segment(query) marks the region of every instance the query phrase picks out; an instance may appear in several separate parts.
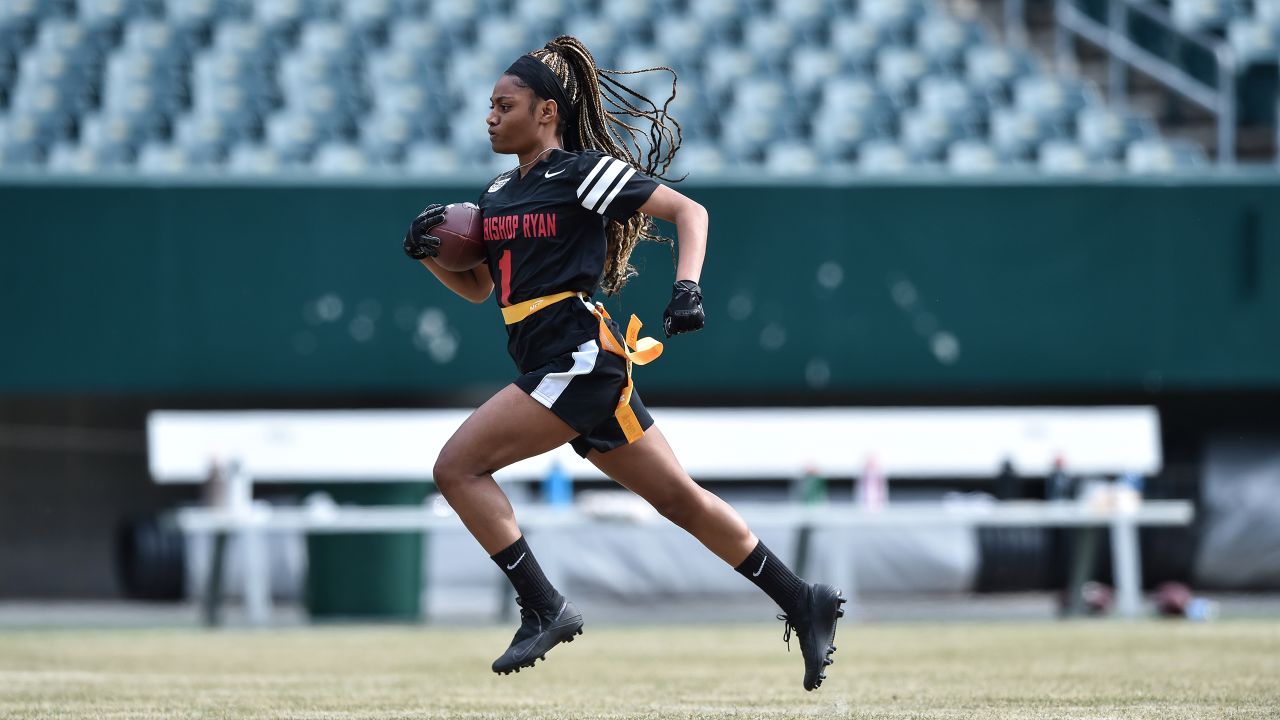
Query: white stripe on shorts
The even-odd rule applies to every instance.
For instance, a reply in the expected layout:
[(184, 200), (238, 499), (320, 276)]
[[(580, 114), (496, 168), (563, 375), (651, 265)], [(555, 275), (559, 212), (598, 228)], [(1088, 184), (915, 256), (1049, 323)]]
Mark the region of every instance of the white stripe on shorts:
[(546, 374), (530, 395), (546, 407), (551, 408), (576, 376), (589, 374), (594, 368), (599, 352), (599, 346), (594, 339), (578, 346), (577, 350), (571, 354), (575, 364), (567, 371)]

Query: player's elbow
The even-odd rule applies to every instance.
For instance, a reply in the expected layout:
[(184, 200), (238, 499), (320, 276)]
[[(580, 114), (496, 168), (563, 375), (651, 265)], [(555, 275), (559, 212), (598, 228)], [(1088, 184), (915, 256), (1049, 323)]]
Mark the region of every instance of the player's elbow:
[(705, 223), (710, 216), (707, 212), (707, 209), (699, 201), (687, 199), (686, 196), (684, 208), (681, 208), (683, 214), (688, 213), (690, 218)]
[(678, 212), (677, 223), (684, 220), (705, 226), (709, 221), (709, 214), (705, 207), (696, 201), (686, 198)]

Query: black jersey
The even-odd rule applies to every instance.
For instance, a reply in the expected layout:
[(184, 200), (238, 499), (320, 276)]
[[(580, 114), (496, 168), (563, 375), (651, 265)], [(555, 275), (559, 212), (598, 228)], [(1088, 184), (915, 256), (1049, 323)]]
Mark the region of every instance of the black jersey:
[[(498, 304), (503, 307), (563, 291), (593, 293), (603, 274), (606, 255), (605, 226), (611, 220), (627, 221), (652, 194), (658, 183), (622, 161), (595, 151), (569, 152), (555, 148), (522, 178), (516, 169), (497, 177), (479, 198), (488, 263)], [(598, 334), (598, 320), (577, 301), (562, 301), (508, 327), (508, 350), (521, 372), (526, 372)]]

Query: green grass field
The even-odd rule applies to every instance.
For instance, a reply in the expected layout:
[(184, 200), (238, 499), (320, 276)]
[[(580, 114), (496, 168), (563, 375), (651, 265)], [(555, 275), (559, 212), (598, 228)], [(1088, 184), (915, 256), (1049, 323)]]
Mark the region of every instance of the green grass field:
[(546, 663), (509, 677), (494, 677), (487, 668), (509, 637), (509, 630), (370, 627), (208, 632), (193, 630), (0, 631), (0, 718), (768, 718), (1280, 718), (1280, 622), (1226, 621), (1213, 624), (1080, 622), (1052, 624), (843, 625), (835, 664), (821, 690), (808, 694), (800, 688), (801, 662), (796, 643), (788, 655), (778, 625), (606, 628), (588, 626), (577, 642), (557, 648)]

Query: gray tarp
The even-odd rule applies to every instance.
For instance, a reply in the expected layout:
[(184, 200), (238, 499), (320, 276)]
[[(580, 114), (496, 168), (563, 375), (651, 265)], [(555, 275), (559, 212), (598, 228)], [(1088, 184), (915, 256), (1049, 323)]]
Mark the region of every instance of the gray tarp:
[(1259, 589), (1280, 587), (1280, 437), (1254, 437), (1216, 437), (1207, 444), (1200, 511), (1201, 536), (1195, 564), (1197, 584), (1224, 589)]

